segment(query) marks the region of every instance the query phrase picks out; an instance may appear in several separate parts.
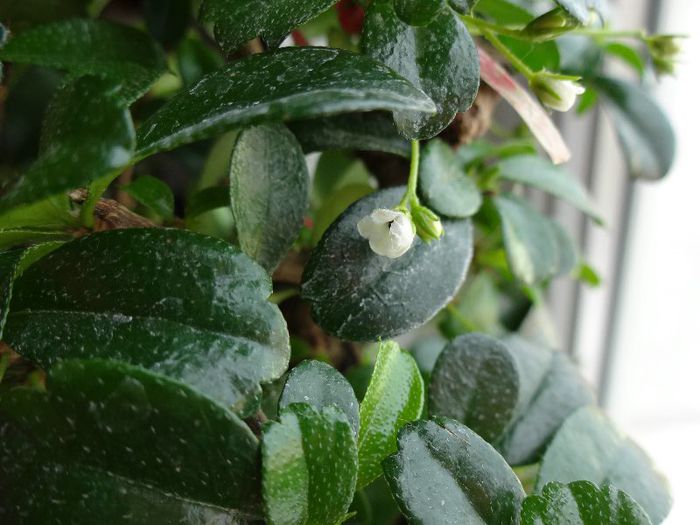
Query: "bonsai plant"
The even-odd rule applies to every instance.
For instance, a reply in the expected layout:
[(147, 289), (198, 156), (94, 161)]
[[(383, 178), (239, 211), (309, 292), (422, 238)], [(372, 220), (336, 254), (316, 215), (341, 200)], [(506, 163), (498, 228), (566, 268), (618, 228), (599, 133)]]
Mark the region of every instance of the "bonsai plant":
[[(606, 106), (614, 118), (631, 176), (653, 179), (666, 175), (673, 158), (673, 133), (663, 112), (636, 83), (605, 75), (605, 62), (620, 59), (638, 73), (671, 74), (679, 46), (675, 36), (612, 31), (598, 0), (560, 0), (542, 3), (508, 0), (217, 0), (71, 1), (27, 0), (0, 4), (1, 113), (0, 278), (0, 519), (3, 524), (343, 524), (659, 524), (671, 507), (667, 486), (644, 452), (595, 407), (595, 397), (566, 353), (519, 334), (523, 320), (558, 275), (593, 283), (597, 279), (562, 226), (527, 202), (522, 188), (533, 187), (570, 203), (598, 223), (603, 223), (584, 187), (561, 166), (570, 154), (548, 112)], [(494, 108), (501, 99), (522, 118), (513, 129), (494, 123)]]

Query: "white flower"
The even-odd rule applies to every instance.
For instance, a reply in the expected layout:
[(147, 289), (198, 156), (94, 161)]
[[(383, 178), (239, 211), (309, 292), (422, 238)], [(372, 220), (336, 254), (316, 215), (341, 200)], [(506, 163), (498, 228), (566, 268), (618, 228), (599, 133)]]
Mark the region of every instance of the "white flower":
[(370, 248), (377, 254), (391, 258), (398, 258), (409, 250), (415, 237), (415, 229), (411, 220), (406, 214), (398, 211), (378, 208), (368, 215), (362, 218), (357, 224), (357, 228), (361, 236), (369, 240)]
[(531, 82), (531, 86), (538, 97), (543, 104), (557, 111), (564, 112), (569, 111), (575, 103), (577, 96), (585, 92), (585, 88), (579, 84), (571, 80), (564, 80), (558, 79), (545, 75), (536, 75)]

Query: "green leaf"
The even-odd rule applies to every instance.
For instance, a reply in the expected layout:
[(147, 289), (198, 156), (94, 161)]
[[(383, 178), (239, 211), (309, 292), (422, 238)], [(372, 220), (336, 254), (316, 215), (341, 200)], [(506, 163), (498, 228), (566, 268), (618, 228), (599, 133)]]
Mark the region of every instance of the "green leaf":
[(185, 214), (188, 221), (194, 219), (200, 215), (209, 211), (219, 208), (230, 207), (230, 189), (222, 186), (216, 186), (203, 189), (192, 195), (188, 202)]
[(282, 411), (280, 421), (270, 423), (264, 430), (262, 447), (263, 469), (263, 491), (267, 521), (273, 525), (326, 525), (339, 523), (352, 502), (357, 478), (357, 450), (353, 433), (345, 415), (333, 406), (317, 411), (314, 407), (303, 404), (292, 404)]
[(259, 384), (279, 377), (288, 368), (289, 344), (285, 323), (277, 307), (265, 301), (272, 291), (268, 275), (247, 256), (227, 243), (182, 230), (154, 229), (125, 229), (93, 234), (68, 243), (30, 267), (16, 283), (5, 331), (5, 340), (18, 352), (46, 368), (63, 358), (106, 358), (138, 365), (183, 382), (239, 412), (246, 412), (260, 392)]
[(456, 338), (448, 344), (438, 358), (432, 373), (429, 391), (429, 411), (431, 415), (446, 416), (465, 424), (488, 442), (493, 442), (502, 434), (514, 415), (517, 404), (520, 385), (520, 376), (515, 360), (505, 345), (496, 339), (482, 334), (466, 334)]
[(507, 158), (497, 164), (499, 169), (500, 177), (509, 181), (527, 185), (552, 194), (568, 202), (577, 208), (586, 213), (602, 224), (601, 218), (584, 186), (573, 176), (563, 169), (540, 157), (532, 155), (520, 155)]
[(430, 142), (424, 147), (420, 161), (419, 184), (421, 195), (431, 209), (442, 215), (453, 218), (466, 218), (475, 214), (481, 205), (482, 199), (478, 188), (473, 178), (467, 173), (464, 164), (460, 162), (449, 146), (441, 140), (437, 139)]
[(49, 23), (17, 34), (0, 51), (0, 59), (12, 62), (34, 64), (68, 71), (72, 75), (96, 75), (124, 85), (120, 96), (130, 103), (143, 95), (165, 70), (165, 61), (162, 52), (151, 38), (140, 30), (102, 20), (75, 19)]
[(560, 66), (560, 57), (558, 45), (555, 41), (534, 42), (501, 35), (496, 37), (514, 54), (525, 63), (528, 67), (534, 71), (538, 71), (544, 69), (558, 71)]
[(487, 443), (468, 428), (455, 421), (444, 418), (433, 420), (422, 420), (405, 426), (398, 436), (398, 452), (384, 462), (385, 476), (403, 513), (411, 524), (433, 525), (456, 524), (515, 525), (520, 504), (525, 495), (518, 479), (502, 457)]
[(189, 87), (201, 79), (204, 75), (214, 72), (223, 66), (224, 61), (221, 56), (199, 39), (189, 37), (182, 42), (177, 51), (177, 60), (178, 70), (182, 79), (184, 86)]
[(377, 208), (392, 208), (398, 204), (404, 191), (403, 186), (377, 192), (362, 199), (346, 210), (326, 232), (313, 252), (304, 272), (302, 287), (302, 297), (311, 303), (313, 317), (327, 332), (347, 340), (365, 341), (391, 337), (408, 331), (428, 321), (454, 296), (464, 280), (472, 252), (472, 228), (469, 220), (443, 221), (445, 236), (427, 245), (417, 238), (408, 253), (394, 260), (375, 254), (370, 248), (368, 241), (360, 236), (357, 230), (357, 221)]
[(22, 228), (52, 230), (69, 230), (80, 226), (76, 212), (71, 209), (71, 202), (68, 196), (64, 194), (60, 194), (27, 206), (17, 207), (0, 214), (0, 229), (15, 229)]
[(639, 75), (643, 75), (646, 69), (646, 64), (644, 59), (638, 50), (630, 46), (620, 42), (612, 42), (604, 44), (603, 49), (606, 53), (619, 58), (636, 70)]
[(520, 516), (522, 525), (651, 525), (648, 516), (641, 506), (625, 493), (606, 483), (600, 489), (593, 483), (586, 481), (576, 481), (565, 485), (555, 482), (547, 484), (540, 495), (531, 495), (524, 500)]
[(145, 23), (149, 31), (161, 44), (167, 48), (171, 47), (179, 43), (184, 37), (191, 19), (191, 0), (145, 0), (143, 6)]
[(503, 330), (500, 319), (501, 313), (501, 295), (494, 277), (489, 271), (481, 271), (468, 279), (456, 301), (451, 304), (455, 306), (447, 309), (445, 317), (440, 323), (440, 329), (447, 337), (451, 339), (465, 332), (477, 331), (491, 335), (499, 335)]
[[(534, 42), (527, 40), (523, 40), (503, 35), (498, 35), (499, 40), (513, 53), (529, 67), (534, 71), (545, 69), (557, 71), (559, 67), (560, 58), (558, 44), (554, 41)], [(525, 26), (535, 18), (533, 14), (522, 6), (528, 4), (510, 2), (503, 0), (480, 0), (476, 5), (476, 10), (497, 24), (504, 25)]]
[(230, 168), (231, 205), (236, 226), (238, 242), (242, 250), (271, 273), (288, 252), (298, 235), (309, 203), (309, 175), (304, 155), (293, 134), (283, 124), (265, 124), (244, 130), (238, 136), (233, 149)]
[(279, 411), (294, 403), (306, 403), (320, 411), (329, 406), (334, 406), (345, 415), (355, 434), (359, 431), (359, 404), (351, 386), (342, 374), (330, 365), (316, 360), (309, 360), (303, 362), (292, 369), (287, 378), (279, 400)]
[(448, 4), (449, 4), (451, 8), (460, 14), (468, 14), (470, 11), (479, 0), (448, 0)]
[(511, 194), (504, 194), (493, 199), (501, 219), (501, 225), (508, 262), (511, 270), (515, 276), (526, 284), (532, 285), (558, 275), (570, 272), (575, 265), (577, 257), (572, 241), (557, 223), (540, 213), (524, 200)]
[(0, 199), (0, 210), (4, 211), (14, 206), (30, 204), (50, 196), (85, 185), (92, 181), (116, 172), (129, 163), (134, 147), (134, 129), (129, 112), (119, 95), (120, 91), (112, 82), (94, 77), (84, 77), (64, 85), (55, 95), (50, 105), (43, 127), (41, 140), (42, 146), (39, 157), (28, 170)]
[(397, 16), (405, 23), (415, 26), (420, 26), (427, 25), (435, 18), (439, 11), (443, 10), (445, 4), (445, 0), (394, 0), (394, 6)]
[(510, 336), (504, 340), (518, 370), (519, 380), (518, 402), (513, 416), (504, 433), (499, 439), (496, 446), (510, 465), (522, 465), (538, 460), (544, 449), (567, 418), (578, 409), (596, 402), (593, 393), (571, 360), (563, 353), (538, 346), (517, 336)]
[(21, 244), (43, 242), (57, 240), (67, 240), (71, 238), (70, 234), (58, 231), (31, 229), (23, 228), (17, 229), (0, 229), (0, 249), (4, 249)]
[(323, 203), (314, 215), (313, 225), (312, 240), (313, 244), (317, 245), (325, 232), (342, 213), (351, 205), (360, 199), (374, 192), (374, 188), (367, 184), (351, 184), (346, 186), (341, 186), (338, 190), (323, 201)]
[(0, 406), (3, 416), (0, 432), (3, 436), (0, 464), (11, 483), (0, 482), (0, 508), (18, 516), (9, 522), (23, 524), (56, 523), (86, 524), (101, 521), (118, 524), (137, 523), (217, 523), (232, 524), (260, 514), (260, 485), (258, 441), (245, 424), (226, 409), (182, 384), (126, 364), (99, 360), (95, 361), (66, 361), (52, 368), (48, 380), (48, 393), (16, 388), (1, 397)]
[(438, 358), (432, 373), (430, 388), (430, 414), (445, 416), (459, 420), (496, 447), (510, 464), (521, 465), (536, 461), (546, 445), (570, 414), (594, 401), (592, 393), (571, 362), (564, 354), (536, 346), (514, 335), (502, 341), (480, 334), (473, 333), (459, 336), (447, 345)]
[(646, 179), (658, 179), (663, 177), (670, 171), (675, 155), (675, 134), (667, 116), (654, 100), (641, 88), (628, 82), (606, 77), (599, 77), (594, 80), (595, 86), (608, 103), (618, 135), (624, 151), (630, 173), (634, 176)]
[(130, 195), (139, 203), (153, 211), (160, 216), (166, 219), (172, 218), (174, 211), (174, 196), (172, 191), (168, 185), (159, 179), (148, 175), (144, 175), (137, 178), (131, 183), (120, 188)]
[(408, 139), (428, 139), (442, 131), (454, 118), (457, 112), (466, 111), (474, 101), (479, 87), (479, 62), (476, 47), (463, 23), (449, 10), (443, 10), (427, 26), (415, 27), (404, 23), (397, 17), (391, 2), (379, 1), (372, 3), (367, 11), (362, 37), (362, 46), (364, 53), (385, 64), (410, 81), (428, 95), (435, 103), (437, 110), (436, 114), (420, 113), (403, 108), (395, 110), (394, 116), (399, 132)]
[(274, 47), (278, 45), (291, 30), (325, 11), (334, 4), (336, 0), (306, 0), (302, 2), (298, 0), (270, 0), (262, 3), (257, 0), (204, 0), (201, 13), (201, 19), (205, 22), (213, 22), (216, 39), (225, 51), (230, 52), (234, 51), (248, 41), (258, 36), (262, 37), (269, 46)]
[(626, 493), (640, 504), (648, 514), (653, 524), (660, 524), (669, 512), (671, 501), (666, 481), (653, 467), (649, 458), (633, 441), (621, 435), (603, 415), (592, 406), (580, 409), (569, 417), (560, 429), (549, 446), (542, 460), (536, 487), (536, 491), (542, 491), (547, 484), (554, 481), (565, 483), (583, 479), (601, 485), (609, 483)]
[(63, 243), (55, 241), (56, 242), (47, 242), (24, 249), (18, 249), (0, 252), (0, 340), (2, 340), (5, 323), (8, 315), (10, 302), (12, 298), (14, 284), (16, 280), (23, 273), (25, 269), (45, 255), (59, 247)]
[(365, 112), (344, 114), (335, 116), (292, 122), (289, 127), (296, 136), (305, 152), (321, 151), (337, 149), (345, 149), (367, 151), (381, 151), (406, 157), (410, 157), (410, 145), (397, 131), (391, 116), (385, 112)]
[(424, 385), (418, 366), (411, 355), (401, 350), (398, 344), (392, 341), (380, 343), (377, 359), (369, 386), (360, 407), (360, 430), (358, 438), (359, 470), (357, 488), (362, 488), (381, 475), (382, 470), (381, 463), (386, 457), (396, 451), (396, 438), (399, 431), (404, 425), (419, 418), (422, 414), (424, 398)]
[(365, 57), (345, 51), (327, 48), (293, 47), (268, 53), (256, 54), (234, 62), (207, 76), (189, 90), (177, 95), (146, 121), (139, 130), (138, 156), (142, 158), (157, 152), (216, 135), (228, 129), (266, 121), (305, 119), (355, 111), (388, 110), (410, 110), (429, 113), (436, 110), (432, 101), (407, 81), (387, 68)]
[(9, 0), (0, 3), (0, 19), (16, 32), (20, 31), (29, 27), (59, 19), (88, 15), (88, 6), (92, 0)]
[[(361, 160), (344, 151), (325, 151), (319, 158), (313, 178), (312, 189), (312, 203), (316, 206), (322, 205), (332, 199), (339, 189), (346, 186), (368, 186), (372, 183), (370, 174)], [(346, 209), (347, 205), (339, 211)]]

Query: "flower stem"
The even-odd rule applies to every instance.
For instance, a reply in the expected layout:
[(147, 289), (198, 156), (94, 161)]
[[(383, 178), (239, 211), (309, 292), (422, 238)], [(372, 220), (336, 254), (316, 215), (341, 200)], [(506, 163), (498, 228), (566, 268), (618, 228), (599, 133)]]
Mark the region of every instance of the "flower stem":
[(407, 187), (406, 191), (398, 206), (399, 209), (408, 210), (408, 205), (414, 206), (420, 204), (417, 195), (417, 187), (419, 167), (420, 157), (420, 142), (417, 140), (411, 140), (411, 162)]
[(628, 38), (639, 39), (641, 40), (647, 37), (646, 31), (641, 30), (615, 31), (603, 28), (589, 28), (583, 27), (581, 28), (575, 29), (570, 33), (574, 34), (586, 36), (606, 38)]
[(499, 34), (515, 37), (521, 39), (527, 39), (523, 33), (521, 28), (516, 28), (503, 26), (486, 21), (486, 20), (468, 15), (463, 15), (460, 17), (462, 21), (472, 29), (476, 29), (481, 33), (488, 31)]
[(482, 32), (483, 37), (511, 63), (516, 70), (526, 77), (529, 81), (535, 73), (502, 42), (493, 31), (486, 30)]

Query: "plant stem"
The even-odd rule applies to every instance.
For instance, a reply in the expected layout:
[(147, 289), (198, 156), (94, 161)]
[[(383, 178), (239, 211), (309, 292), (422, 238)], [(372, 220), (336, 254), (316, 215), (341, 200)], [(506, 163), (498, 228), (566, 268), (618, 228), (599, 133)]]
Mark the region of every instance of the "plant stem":
[(575, 29), (570, 33), (579, 35), (596, 37), (611, 38), (626, 38), (643, 39), (647, 37), (647, 33), (642, 30), (614, 31), (603, 28), (588, 28), (585, 27), (581, 28)]
[(514, 68), (529, 80), (535, 73), (502, 42), (500, 41), (495, 33), (491, 31), (484, 31), (483, 35), (489, 42), (496, 49), (512, 64)]
[(468, 15), (462, 15), (461, 18), (464, 23), (472, 28), (476, 28), (480, 32), (488, 31), (499, 34), (515, 37), (521, 39), (527, 39), (520, 28), (515, 28), (507, 27), (495, 24), (479, 18)]
[(414, 206), (420, 204), (417, 195), (417, 187), (419, 167), (420, 157), (420, 141), (416, 140), (412, 140), (411, 145), (411, 149), (412, 153), (411, 158), (411, 162), (407, 187), (406, 191), (398, 206), (399, 209), (408, 210), (408, 205)]

